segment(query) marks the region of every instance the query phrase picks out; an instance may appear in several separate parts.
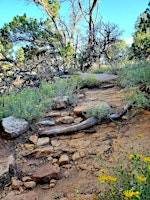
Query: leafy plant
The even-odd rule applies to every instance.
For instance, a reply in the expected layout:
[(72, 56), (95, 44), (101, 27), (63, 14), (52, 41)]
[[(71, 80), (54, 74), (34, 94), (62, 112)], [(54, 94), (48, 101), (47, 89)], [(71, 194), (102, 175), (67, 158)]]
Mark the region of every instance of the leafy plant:
[(87, 77), (84, 79), (82, 79), (81, 86), (79, 87), (84, 88), (86, 87), (89, 88), (99, 87), (102, 83), (102, 81), (98, 80), (93, 76), (94, 77)]
[(26, 89), (17, 94), (13, 93), (7, 96), (4, 96), (0, 98), (0, 120), (4, 117), (6, 117), (12, 115), (16, 117), (19, 117), (24, 118), (28, 120), (31, 120), (35, 118), (44, 116), (45, 113), (47, 109), (51, 109), (51, 106), (52, 98), (59, 96), (68, 96), (71, 103), (74, 103), (77, 99), (76, 90), (77, 86), (77, 82), (72, 79), (70, 80), (63, 80), (59, 79), (55, 81), (57, 82), (51, 84), (47, 83), (43, 83), (40, 88), (33, 89)]
[(99, 120), (101, 120), (105, 118), (109, 117), (109, 116), (111, 112), (111, 108), (109, 106), (105, 105), (101, 106), (97, 107), (99, 106), (97, 106), (90, 108), (86, 110), (86, 116), (89, 117), (94, 117), (98, 119)]
[(113, 199), (111, 200), (130, 199), (135, 200), (139, 199), (144, 200), (149, 200), (150, 198), (149, 184), (150, 182), (150, 157), (135, 153), (129, 154), (129, 158), (126, 163), (126, 166), (122, 164), (122, 162), (117, 166), (112, 168), (112, 172), (109, 168), (109, 173), (107, 173), (107, 169), (101, 169), (100, 171), (100, 175), (98, 179), (103, 189), (99, 197), (99, 200), (103, 199), (108, 200)]

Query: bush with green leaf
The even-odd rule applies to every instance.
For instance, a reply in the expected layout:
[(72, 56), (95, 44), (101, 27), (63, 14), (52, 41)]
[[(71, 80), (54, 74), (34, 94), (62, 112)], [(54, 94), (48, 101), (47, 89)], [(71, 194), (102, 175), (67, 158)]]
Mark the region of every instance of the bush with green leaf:
[(87, 77), (83, 79), (82, 78), (81, 85), (80, 87), (83, 88), (88, 87), (86, 88), (91, 88), (100, 87), (102, 83), (102, 81), (97, 79), (93, 76), (94, 77)]
[(101, 192), (99, 196), (98, 197), (99, 200), (122, 200), (126, 199), (126, 200), (130, 199), (135, 200), (139, 199), (142, 200), (149, 200), (150, 198), (150, 192), (149, 188), (150, 180), (150, 157), (135, 153), (131, 153), (133, 154), (130, 154), (128, 160), (126, 160), (126, 164), (123, 164), (122, 160), (119, 161), (118, 165), (109, 169), (105, 168), (100, 169), (100, 175), (98, 179), (100, 183), (101, 187)]
[(68, 96), (71, 103), (75, 103), (77, 99), (76, 89), (77, 87), (77, 82), (72, 79), (67, 79), (69, 80), (63, 79), (64, 80), (59, 79), (55, 81), (57, 82), (51, 84), (47, 83), (43, 83), (40, 87), (40, 88), (25, 89), (18, 93), (13, 93), (7, 96), (0, 97), (0, 120), (4, 117), (6, 117), (12, 115), (16, 117), (19, 117), (24, 118), (28, 120), (31, 120), (45, 115), (46, 110), (51, 109), (51, 106), (52, 98), (59, 96)]
[(89, 117), (94, 117), (98, 119), (99, 120), (105, 119), (108, 118), (111, 112), (111, 108), (110, 107), (106, 105), (101, 105), (103, 106), (97, 106), (90, 108), (89, 107), (86, 111), (86, 116)]

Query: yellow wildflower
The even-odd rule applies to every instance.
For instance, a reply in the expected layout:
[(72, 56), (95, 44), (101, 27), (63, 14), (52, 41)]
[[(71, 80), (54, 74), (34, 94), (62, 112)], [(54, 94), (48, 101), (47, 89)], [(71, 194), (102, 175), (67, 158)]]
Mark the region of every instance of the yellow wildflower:
[(118, 179), (117, 178), (112, 176), (108, 176), (108, 180), (114, 182)]
[(136, 135), (139, 137), (142, 137), (144, 135), (140, 133)]
[(150, 162), (150, 157), (145, 157), (142, 159), (146, 162)]
[(99, 170), (102, 174), (103, 173), (105, 172), (105, 168), (104, 170), (103, 168)]
[(100, 181), (107, 181), (108, 180), (108, 176), (104, 175), (102, 176), (101, 176), (97, 179)]
[(143, 176), (139, 175), (137, 175), (136, 178), (141, 182), (145, 182), (147, 178)]
[(134, 196), (134, 192), (130, 190), (125, 190), (124, 193), (125, 197), (130, 198), (132, 198)]
[(140, 196), (138, 195), (140, 195), (139, 191), (135, 191), (135, 192), (131, 190), (125, 190), (124, 193), (125, 197), (130, 198), (135, 197), (140, 198)]
[(143, 157), (142, 154), (130, 154), (129, 157), (130, 161), (131, 160), (135, 158), (138, 158), (139, 159)]
[(116, 177), (105, 175), (101, 176), (97, 179), (100, 181), (110, 181), (114, 182), (118, 179)]
[(150, 172), (150, 166), (149, 164), (148, 169)]

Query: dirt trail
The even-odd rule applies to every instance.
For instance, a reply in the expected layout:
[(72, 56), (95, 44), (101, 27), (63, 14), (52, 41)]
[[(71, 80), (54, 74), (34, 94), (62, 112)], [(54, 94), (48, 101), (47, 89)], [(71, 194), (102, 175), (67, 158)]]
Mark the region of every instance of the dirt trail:
[[(99, 171), (100, 168), (108, 168), (115, 165), (117, 162), (119, 157), (126, 162), (124, 158), (127, 158), (131, 151), (132, 145), (137, 153), (143, 153), (147, 154), (150, 150), (150, 111), (143, 111), (134, 117), (135, 118), (128, 119), (130, 113), (127, 113), (121, 121), (111, 122), (104, 122), (101, 124), (94, 127), (96, 133), (90, 133), (82, 132), (74, 134), (57, 136), (50, 138), (50, 144), (44, 146), (45, 149), (51, 146), (54, 152), (40, 155), (26, 154), (40, 147), (29, 145), (25, 147), (21, 142), (15, 148), (16, 165), (20, 166), (25, 174), (30, 171), (32, 176), (33, 171), (48, 163), (59, 164), (59, 160), (60, 156), (66, 154), (69, 158), (69, 163), (65, 165), (60, 165), (61, 176), (60, 180), (56, 180), (56, 184), (53, 188), (49, 188), (49, 184), (38, 184), (33, 190), (38, 196), (38, 200), (53, 200), (57, 199), (64, 200), (92, 200), (94, 195), (100, 193), (101, 189), (98, 181)], [(84, 89), (85, 97), (79, 100), (78, 106), (83, 107), (90, 104), (97, 105), (101, 102), (106, 102), (116, 111), (118, 111), (124, 107), (127, 103), (124, 99), (124, 95), (126, 94), (127, 90), (122, 90), (118, 87), (112, 87), (114, 88), (102, 89)], [(1, 199), (5, 200), (14, 200), (16, 191), (11, 191), (9, 196)], [(0, 156), (13, 153), (7, 147), (5, 152), (1, 152)], [(6, 145), (0, 145), (0, 151), (4, 149)], [(140, 132), (143, 137), (137, 137)], [(9, 188), (7, 188), (5, 193), (9, 193)], [(1, 144), (4, 141), (0, 141)]]

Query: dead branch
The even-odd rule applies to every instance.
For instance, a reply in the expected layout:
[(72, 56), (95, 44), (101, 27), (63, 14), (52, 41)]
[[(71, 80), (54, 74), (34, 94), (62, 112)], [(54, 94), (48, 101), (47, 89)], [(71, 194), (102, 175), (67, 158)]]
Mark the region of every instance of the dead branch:
[(98, 120), (96, 118), (93, 117), (89, 118), (86, 120), (78, 124), (69, 126), (69, 127), (58, 128), (50, 130), (44, 131), (38, 134), (41, 136), (47, 136), (61, 134), (65, 134), (70, 133), (77, 132), (81, 130), (86, 129), (92, 126), (97, 124)]

